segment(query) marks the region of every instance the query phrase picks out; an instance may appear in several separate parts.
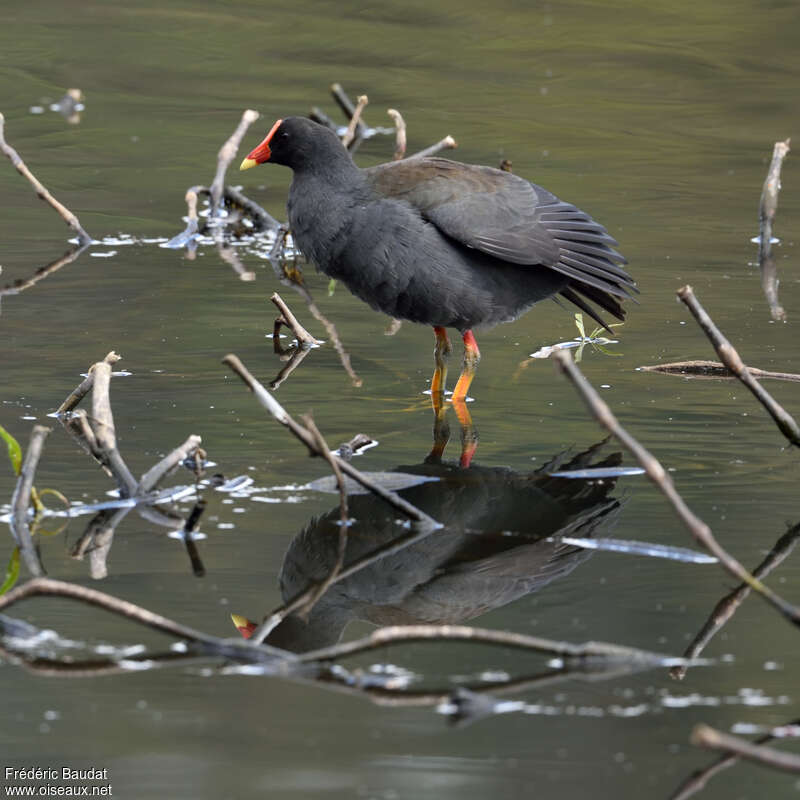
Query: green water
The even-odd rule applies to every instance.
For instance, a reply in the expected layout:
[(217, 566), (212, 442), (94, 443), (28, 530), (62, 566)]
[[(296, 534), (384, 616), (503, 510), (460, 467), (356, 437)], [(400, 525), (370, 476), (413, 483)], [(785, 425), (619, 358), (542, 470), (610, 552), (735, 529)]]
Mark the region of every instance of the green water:
[[(457, 159), (493, 165), (509, 157), (516, 171), (590, 212), (617, 238), (642, 291), (609, 357), (587, 351), (580, 366), (623, 422), (668, 468), (687, 502), (744, 564), (753, 567), (800, 514), (796, 486), (800, 460), (743, 386), (636, 372), (641, 365), (714, 356), (709, 344), (674, 295), (688, 282), (748, 363), (765, 369), (800, 373), (800, 287), (795, 264), (800, 197), (793, 153), (786, 161), (774, 234), (786, 323), (772, 323), (755, 262), (758, 200), (774, 142), (797, 134), (798, 10), (794, 3), (673, 3), (666, 7), (622, 1), (557, 4), (294, 3), (31, 3), (4, 10), (0, 36), (0, 101), (8, 140), (93, 236), (171, 237), (184, 228), (185, 188), (212, 179), (218, 150), (248, 106), (262, 113), (242, 148), (255, 146), (275, 119), (319, 105), (337, 115), (327, 87), (334, 80), (371, 99), (364, 116), (371, 125), (388, 125), (385, 108), (399, 108), (407, 119), (411, 151), (453, 134)], [(115, 797), (365, 797), (369, 798), (664, 797), (711, 756), (688, 745), (689, 732), (701, 720), (724, 730), (739, 722), (776, 726), (797, 716), (796, 631), (753, 597), (705, 650), (709, 657), (733, 656), (675, 682), (662, 670), (604, 683), (570, 683), (523, 693), (529, 713), (500, 715), (457, 730), (429, 709), (392, 709), (317, 688), (261, 677), (205, 677), (196, 671), (168, 670), (82, 680), (43, 678), (6, 663), (0, 677), (5, 706), (0, 731), (2, 766), (107, 767)], [(132, 376), (113, 381), (112, 399), (121, 450), (136, 475), (194, 432), (225, 476), (249, 475), (258, 487), (302, 485), (326, 470), (262, 412), (220, 358), (233, 351), (265, 382), (282, 368), (268, 339), (275, 313), (267, 298), (279, 289), (314, 335), (327, 338), (296, 293), (279, 284), (268, 261), (242, 254), (257, 279), (243, 283), (210, 245), (193, 259), (154, 244), (96, 245), (73, 263), (0, 305), (0, 424), (26, 442), (34, 419), (44, 423), (91, 363), (116, 348)], [(87, 562), (68, 557), (88, 518), (41, 544), (49, 575), (91, 585), (216, 635), (232, 636), (231, 611), (257, 619), (280, 603), (279, 572), (294, 536), (335, 505), (334, 496), (284, 490), (272, 496), (301, 502), (264, 503), (209, 491), (199, 548), (208, 574), (194, 578), (182, 546), (133, 513), (117, 529), (104, 581), (89, 579)], [(331, 445), (364, 431), (381, 443), (358, 459), (360, 469), (381, 470), (421, 463), (431, 447), (432, 415), (426, 395), (433, 343), (430, 330), (405, 324), (394, 337), (383, 336), (387, 321), (308, 268), (305, 276), (322, 313), (335, 322), (363, 386), (353, 387), (330, 344), (312, 352), (276, 395), (294, 415), (310, 410)], [(478, 625), (574, 641), (605, 640), (679, 655), (732, 582), (721, 569), (599, 552), (550, 585), (473, 618)], [(572, 314), (548, 302), (521, 319), (481, 335), (482, 360), (469, 406), (481, 439), (474, 464), (528, 473), (567, 448), (584, 449), (603, 436), (549, 360), (522, 364), (539, 347), (575, 336)], [(4, 159), (0, 164), (0, 285), (24, 278), (67, 251), (69, 232)], [(623, 507), (603, 535), (688, 547), (688, 535), (644, 477), (629, 477), (612, 491)], [(478, 654), (441, 645), (415, 645), (376, 657), (431, 678), (529, 669), (527, 659), (507, 651)], [(37, 475), (37, 486), (56, 487), (72, 500), (103, 500), (112, 484), (56, 425)], [(64, 601), (36, 599), (14, 613), (72, 638), (130, 644), (143, 640), (138, 628)], [(741, 764), (711, 780), (702, 797), (793, 797), (794, 778)], [(281, 220), (290, 174), (268, 166), (228, 177)], [(87, 105), (79, 124), (28, 109), (74, 85), (84, 90)], [(356, 158), (363, 167), (391, 158), (393, 141), (378, 137), (363, 143)], [(798, 562), (788, 560), (769, 583), (798, 603)], [(768, 382), (778, 401), (800, 416), (797, 384)], [(14, 480), (0, 464), (0, 502), (10, 498)], [(459, 457), (458, 425), (451, 411), (450, 459)], [(355, 621), (345, 639), (371, 629)]]

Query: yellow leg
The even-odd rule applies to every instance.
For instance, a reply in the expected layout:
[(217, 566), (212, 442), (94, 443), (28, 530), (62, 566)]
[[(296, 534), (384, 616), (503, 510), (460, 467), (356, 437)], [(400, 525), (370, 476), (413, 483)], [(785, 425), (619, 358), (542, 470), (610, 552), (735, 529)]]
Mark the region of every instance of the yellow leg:
[(432, 395), (443, 393), (445, 389), (445, 384), (447, 372), (447, 358), (451, 352), (451, 347), (445, 327), (435, 326), (434, 331), (436, 339), (436, 343), (434, 351), (435, 369), (431, 384), (431, 389)]
[(432, 407), (434, 412), (433, 445), (429, 454), (426, 458), (424, 462), (440, 464), (450, 435), (450, 429), (446, 418), (449, 408), (444, 401), (444, 395), (443, 391), (436, 391), (431, 393)]
[(480, 360), (480, 352), (475, 338), (471, 330), (468, 330), (463, 333), (464, 353), (463, 367), (462, 372), (454, 389), (452, 397), (452, 402), (463, 401), (466, 399), (468, 390), (476, 372), (477, 365)]

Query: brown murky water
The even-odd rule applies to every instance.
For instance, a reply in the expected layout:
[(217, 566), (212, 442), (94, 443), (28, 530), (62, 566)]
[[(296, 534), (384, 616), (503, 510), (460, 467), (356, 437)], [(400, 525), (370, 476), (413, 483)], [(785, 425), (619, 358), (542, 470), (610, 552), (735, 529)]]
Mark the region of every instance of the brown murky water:
[[(793, 153), (787, 159), (774, 234), (786, 323), (772, 323), (754, 263), (758, 199), (774, 141), (797, 133), (798, 13), (794, 4), (555, 4), (294, 4), (291, 9), (254, 3), (72, 4), (40, 2), (7, 12), (0, 39), (6, 135), (45, 184), (77, 213), (90, 234), (111, 238), (22, 294), (1, 298), (0, 424), (25, 442), (34, 419), (44, 423), (89, 364), (116, 348), (131, 374), (112, 383), (120, 448), (137, 474), (193, 432), (226, 476), (249, 475), (254, 485), (239, 497), (210, 490), (199, 549), (208, 574), (194, 578), (182, 544), (132, 513), (117, 529), (105, 580), (92, 582), (85, 562), (68, 558), (87, 518), (41, 544), (49, 575), (95, 586), (217, 635), (233, 635), (231, 611), (257, 618), (279, 604), (283, 556), (299, 573), (335, 497), (296, 488), (326, 472), (265, 415), (219, 359), (232, 350), (265, 382), (281, 369), (268, 338), (275, 315), (268, 296), (279, 288), (314, 334), (325, 334), (264, 258), (242, 253), (256, 280), (243, 283), (211, 246), (200, 246), (195, 260), (142, 239), (167, 239), (183, 229), (185, 188), (212, 178), (218, 149), (248, 106), (264, 114), (243, 145), (254, 146), (274, 119), (320, 105), (337, 114), (326, 88), (333, 79), (369, 96), (368, 123), (388, 126), (385, 108), (399, 107), (408, 122), (411, 150), (453, 134), (459, 160), (493, 164), (510, 157), (516, 171), (591, 212), (617, 237), (643, 292), (609, 357), (586, 350), (581, 367), (627, 427), (667, 465), (686, 501), (750, 568), (800, 516), (796, 485), (800, 459), (740, 385), (636, 372), (638, 365), (714, 355), (674, 293), (687, 281), (748, 362), (765, 369), (800, 373), (800, 284), (795, 261), (800, 200)], [(37, 677), (7, 663), (0, 674), (5, 707), (0, 733), (2, 767), (106, 767), (116, 797), (365, 797), (369, 798), (668, 797), (686, 776), (712, 758), (687, 744), (694, 723), (776, 725), (797, 717), (796, 632), (756, 598), (748, 601), (704, 653), (718, 661), (675, 683), (664, 669), (601, 683), (571, 682), (521, 693), (519, 709), (455, 730), (429, 709), (396, 709), (273, 678), (168, 670), (82, 681)], [(490, 556), (478, 547), (443, 540), (392, 568), (427, 598), (413, 608), (423, 618), (435, 603), (482, 626), (575, 641), (606, 640), (679, 656), (731, 582), (719, 568), (601, 552), (562, 565), (555, 576), (480, 604), (474, 582), (433, 587), (428, 569)], [(538, 347), (575, 336), (572, 314), (548, 303), (513, 324), (485, 333), (471, 411), (481, 438), (474, 464), (493, 479), (430, 502), (463, 529), (557, 526), (548, 497), (506, 492), (566, 448), (576, 454), (603, 438), (572, 389), (545, 360), (519, 366)], [(406, 324), (394, 337), (383, 336), (387, 321), (308, 268), (306, 278), (322, 312), (335, 322), (364, 386), (353, 387), (330, 345), (314, 350), (277, 393), (292, 414), (310, 410), (332, 445), (362, 430), (381, 442), (357, 460), (364, 470), (420, 465), (431, 446), (432, 415), (426, 395), (434, 339), (428, 330)], [(0, 283), (23, 279), (67, 250), (67, 230), (4, 160), (0, 165)], [(644, 477), (620, 477), (607, 496), (621, 501), (597, 534), (687, 547), (689, 538)], [(419, 644), (382, 653), (377, 661), (435, 680), (530, 669), (527, 655)], [(36, 484), (57, 488), (74, 501), (104, 500), (111, 484), (58, 428), (48, 439)], [(18, 615), (75, 639), (131, 644), (143, 639), (137, 628), (66, 602), (36, 600)], [(798, 789), (792, 778), (740, 764), (711, 781), (703, 797), (791, 797)], [(387, 574), (378, 567), (345, 599), (341, 591), (322, 627), (352, 619), (344, 638), (365, 634)], [(265, 167), (231, 178), (280, 219), (290, 176), (286, 169)], [(45, 107), (71, 85), (84, 89), (87, 108), (76, 126)], [(356, 159), (364, 166), (390, 158), (394, 142), (378, 136), (364, 143)], [(797, 603), (800, 569), (790, 558), (770, 582)], [(778, 400), (800, 415), (797, 384), (769, 382)], [(10, 498), (14, 482), (4, 463), (0, 465), (0, 500)], [(458, 459), (458, 427), (451, 413), (450, 457)], [(515, 567), (540, 555), (522, 551), (509, 560)], [(380, 513), (357, 504), (365, 520)]]

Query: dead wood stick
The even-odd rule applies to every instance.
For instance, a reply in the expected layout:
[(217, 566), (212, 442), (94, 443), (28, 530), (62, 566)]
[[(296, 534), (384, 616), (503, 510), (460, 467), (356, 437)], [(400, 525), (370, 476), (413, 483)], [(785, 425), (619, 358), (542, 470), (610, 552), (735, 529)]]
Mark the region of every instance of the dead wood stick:
[[(698, 633), (685, 651), (684, 658), (695, 659), (700, 655), (711, 640), (718, 632), (733, 616), (750, 593), (750, 588), (746, 583), (742, 583), (719, 601)], [(752, 572), (753, 576), (759, 580), (764, 578), (790, 555), (800, 537), (800, 524), (793, 527), (778, 540), (770, 552)], [(685, 676), (688, 668), (684, 665), (670, 669), (670, 676), (681, 681)]]
[(202, 442), (201, 436), (192, 434), (179, 446), (163, 458), (142, 476), (136, 491), (137, 495), (145, 494), (155, 488), (159, 482), (186, 459), (198, 450)]
[(48, 427), (35, 425), (32, 430), (28, 446), (20, 470), (18, 479), (12, 497), (11, 529), (24, 561), (30, 573), (35, 576), (45, 575), (45, 571), (36, 548), (33, 543), (30, 528), (28, 524), (28, 512), (31, 502), (34, 475), (43, 449), (45, 439), (52, 430)]
[(313, 337), (298, 321), (284, 301), (276, 292), (269, 299), (278, 309), (282, 317), (276, 320), (276, 334), (279, 326), (278, 323), (280, 321), (292, 330), (300, 345), (306, 348), (316, 345), (322, 344), (322, 342)]
[(395, 109), (388, 109), (387, 114), (391, 117), (395, 124), (396, 140), (396, 145), (393, 160), (401, 160), (405, 156), (407, 145), (407, 133), (406, 124), (400, 112)]
[(457, 147), (457, 141), (451, 136), (449, 135), (438, 142), (431, 146), (409, 156), (407, 158), (422, 158), (434, 155), (444, 149), (452, 149)]
[(671, 659), (664, 655), (604, 642), (589, 642), (578, 644), (541, 638), (512, 632), (458, 625), (400, 625), (382, 627), (363, 638), (299, 654), (298, 659), (303, 662), (336, 660), (398, 643), (426, 641), (467, 641), (538, 652), (575, 660), (592, 659), (643, 664), (660, 664)]
[[(238, 375), (253, 393), (260, 404), (280, 423), (289, 429), (308, 449), (313, 454), (318, 454), (318, 447), (314, 439), (308, 431), (297, 423), (283, 408), (271, 393), (259, 382), (254, 377), (234, 354), (228, 354), (221, 360)], [(376, 484), (367, 476), (363, 474), (348, 463), (334, 456), (340, 469), (367, 489), (383, 499), (398, 511), (426, 527), (439, 528), (440, 524), (415, 506), (404, 500), (396, 494)]]
[(77, 217), (73, 213), (57, 200), (49, 192), (30, 171), (14, 148), (8, 145), (4, 137), (4, 116), (0, 112), (0, 149), (7, 156), (19, 173), (25, 177), (32, 185), (37, 195), (54, 209), (77, 235), (79, 244), (84, 245), (92, 242), (92, 238), (82, 227)]
[(698, 724), (693, 730), (690, 737), (690, 741), (693, 745), (716, 750), (722, 750), (771, 768), (800, 774), (800, 755), (785, 752), (748, 741), (736, 736), (724, 733), (704, 724)]
[(335, 132), (337, 131), (337, 126), (327, 114), (318, 107), (315, 106), (310, 109), (309, 118), (312, 120), (326, 127)]
[(691, 286), (687, 285), (677, 291), (679, 298), (688, 308), (714, 347), (721, 360), (751, 392), (772, 417), (779, 429), (790, 442), (800, 448), (800, 428), (794, 419), (763, 387), (753, 376), (733, 346), (720, 331), (695, 296)]
[(223, 191), (226, 171), (231, 162), (235, 157), (242, 139), (250, 125), (260, 117), (259, 113), (254, 110), (248, 109), (243, 112), (240, 122), (234, 131), (218, 152), (218, 161), (216, 173), (210, 188), (211, 202), (211, 214), (212, 219), (218, 215), (219, 206)]
[(255, 230), (259, 231), (264, 230), (277, 230), (281, 224), (257, 203), (246, 196), (238, 189), (230, 186), (226, 186), (223, 191), (223, 197), (230, 203), (240, 208), (249, 214), (253, 218)]
[(320, 454), (328, 461), (334, 474), (339, 492), (340, 504), (340, 522), (336, 562), (325, 579), (320, 584), (308, 602), (299, 612), (300, 617), (307, 620), (316, 603), (335, 581), (343, 566), (348, 536), (349, 515), (346, 484), (336, 458), (330, 449), (310, 414), (301, 416), (301, 420), (315, 440)]
[[(640, 371), (656, 372), (677, 375), (688, 378), (717, 379), (736, 379), (737, 375), (720, 362), (705, 360), (692, 360), (644, 366), (638, 367)], [(800, 374), (770, 371), (748, 366), (748, 369), (753, 377), (760, 379), (773, 379), (794, 382), (800, 382)]]
[[(55, 413), (59, 415), (72, 411), (80, 402), (87, 393), (92, 389), (94, 380), (93, 373), (94, 364), (89, 369), (87, 376), (67, 397), (58, 408)], [(104, 358), (103, 361), (111, 365), (117, 363), (122, 357), (111, 350)]]
[(665, 496), (681, 521), (698, 543), (709, 551), (729, 573), (756, 591), (796, 625), (800, 625), (800, 609), (789, 603), (754, 577), (718, 543), (708, 525), (692, 512), (676, 489), (671, 478), (659, 461), (630, 434), (620, 424), (605, 402), (584, 377), (567, 350), (559, 350), (554, 355), (554, 360), (563, 373), (567, 376), (599, 423), (633, 454), (650, 479)]
[(84, 243), (76, 246), (64, 255), (45, 266), (38, 269), (27, 279), (21, 279), (0, 289), (0, 297), (18, 294), (32, 287), (42, 280), (60, 269), (76, 260), (84, 250), (88, 247), (88, 243)]
[[(693, 773), (676, 790), (668, 800), (685, 800), (704, 789), (708, 781), (717, 774), (733, 766), (739, 762), (741, 756), (731, 753), (727, 753), (706, 767)], [(754, 745), (760, 745), (771, 741), (776, 738), (772, 731), (752, 741)], [(799, 724), (797, 720), (789, 724), (795, 725)]]
[(760, 242), (759, 251), (760, 261), (769, 257), (771, 252), (772, 226), (777, 209), (778, 201), (778, 196), (781, 186), (780, 178), (783, 161), (790, 150), (790, 139), (774, 143), (772, 159), (762, 189), (759, 207), (759, 214)]
[[(357, 103), (347, 128), (341, 140), (344, 147), (348, 148), (354, 139), (356, 130), (359, 125), (364, 107), (368, 104), (368, 99), (367, 95), (360, 95), (357, 99)], [(361, 129), (364, 128), (362, 123)]]
[(110, 402), (110, 385), (111, 367), (109, 363), (103, 361), (95, 364), (93, 368), (94, 375), (92, 399), (92, 413), (91, 424), (103, 462), (112, 472), (118, 484), (121, 498), (134, 497), (138, 484), (123, 459), (117, 447), (114, 422)]
[[(351, 120), (355, 114), (356, 106), (339, 83), (333, 83), (330, 88), (331, 94), (348, 120)], [(357, 137), (362, 138), (366, 131), (366, 125), (359, 118), (356, 125)]]

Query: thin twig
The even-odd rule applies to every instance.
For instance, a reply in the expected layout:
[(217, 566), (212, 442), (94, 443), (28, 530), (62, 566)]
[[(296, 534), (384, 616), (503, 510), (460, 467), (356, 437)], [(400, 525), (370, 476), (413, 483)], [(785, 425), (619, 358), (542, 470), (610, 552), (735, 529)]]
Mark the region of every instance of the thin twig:
[[(276, 292), (269, 298), (273, 304), (277, 307), (281, 315), (280, 321), (290, 328), (301, 346), (307, 348), (323, 343), (310, 334), (298, 321), (284, 301)], [(278, 320), (276, 320), (276, 333), (278, 328)]]
[(41, 455), (45, 440), (51, 429), (45, 426), (35, 425), (32, 430), (29, 442), (12, 497), (11, 529), (24, 561), (31, 574), (35, 576), (45, 575), (45, 571), (36, 548), (33, 543), (28, 521), (28, 512), (31, 502), (34, 475)]
[(800, 448), (800, 428), (792, 416), (759, 384), (732, 345), (719, 330), (695, 296), (691, 286), (687, 285), (677, 291), (679, 298), (688, 308), (714, 347), (721, 360), (751, 392), (772, 417), (779, 429), (790, 442)]
[(395, 109), (388, 109), (387, 114), (394, 120), (396, 135), (396, 145), (393, 160), (402, 160), (405, 155), (407, 146), (407, 133), (406, 124), (400, 112)]
[(337, 126), (327, 114), (318, 107), (315, 106), (310, 109), (309, 118), (335, 132), (337, 131)]
[[(289, 415), (275, 398), (247, 369), (236, 355), (230, 353), (221, 360), (238, 375), (253, 393), (260, 404), (280, 423), (288, 428), (308, 449), (310, 453), (320, 455), (317, 444), (312, 435)], [(341, 470), (367, 489), (381, 498), (414, 521), (433, 528), (440, 527), (439, 523), (413, 505), (404, 500), (395, 493), (385, 489), (360, 472), (347, 462), (337, 458), (337, 464)]]
[(764, 294), (769, 306), (772, 319), (779, 322), (785, 321), (787, 316), (786, 311), (780, 303), (778, 293), (779, 281), (777, 267), (774, 260), (771, 255), (765, 255), (761, 253), (759, 259), (759, 265), (761, 276), (761, 283)]
[(658, 664), (674, 660), (664, 655), (604, 642), (588, 642), (581, 644), (558, 641), (512, 632), (458, 625), (400, 625), (383, 627), (363, 638), (304, 653), (297, 657), (301, 662), (322, 661), (332, 661), (385, 647), (393, 644), (424, 641), (468, 641), (554, 655), (570, 661), (589, 659), (603, 661), (630, 662), (640, 664)]
[[(733, 616), (750, 593), (750, 588), (746, 583), (742, 583), (719, 601), (701, 629), (687, 648), (684, 655), (687, 659), (698, 658), (710, 641)], [(793, 527), (778, 540), (770, 552), (752, 572), (754, 578), (761, 580), (784, 561), (793, 550), (800, 536), (800, 524)], [(686, 676), (687, 666), (679, 666), (670, 670), (670, 675), (680, 681)]]
[(438, 142), (431, 146), (413, 154), (407, 158), (423, 158), (432, 156), (444, 149), (452, 149), (458, 146), (456, 141), (453, 137), (448, 135)]
[(218, 214), (220, 201), (222, 197), (226, 170), (236, 155), (242, 139), (250, 125), (259, 118), (259, 112), (247, 108), (243, 113), (238, 126), (218, 152), (218, 161), (216, 173), (210, 188), (211, 202), (210, 216), (214, 219)]
[[(58, 408), (54, 414), (61, 415), (73, 410), (93, 387), (94, 379), (92, 366), (89, 370), (87, 376), (67, 397)], [(122, 357), (113, 351), (111, 351), (104, 357), (103, 361), (112, 365), (118, 362)]]
[(780, 611), (787, 618), (796, 625), (800, 625), (800, 609), (789, 603), (755, 578), (731, 555), (715, 539), (709, 526), (694, 514), (677, 491), (671, 478), (659, 461), (630, 434), (622, 427), (605, 402), (584, 377), (567, 350), (559, 350), (554, 355), (554, 359), (559, 368), (566, 374), (599, 423), (633, 454), (650, 479), (666, 497), (679, 518), (695, 539), (719, 560), (720, 564), (739, 580), (746, 583)]
[[(709, 779), (738, 763), (740, 759), (738, 755), (728, 753), (701, 770), (695, 772), (678, 787), (668, 800), (686, 800), (704, 789)], [(776, 737), (771, 731), (755, 740), (753, 744), (760, 745), (771, 741)], [(789, 724), (798, 724), (797, 720)]]
[(357, 100), (357, 104), (355, 108), (347, 128), (341, 140), (344, 147), (348, 148), (355, 138), (356, 129), (359, 124), (364, 107), (368, 104), (368, 99), (367, 95), (360, 95)]
[[(348, 120), (352, 119), (355, 113), (356, 106), (355, 105), (339, 83), (333, 83), (330, 88), (333, 97)], [(359, 119), (356, 126), (356, 133), (358, 138), (362, 138), (366, 131), (366, 125)]]
[(226, 186), (223, 191), (223, 198), (230, 204), (237, 206), (250, 215), (254, 223), (254, 229), (257, 231), (270, 230), (276, 230), (282, 225), (257, 203), (246, 196), (238, 189), (230, 186)]
[(155, 488), (161, 480), (190, 456), (198, 450), (202, 441), (201, 436), (192, 434), (185, 441), (157, 463), (141, 477), (136, 491), (137, 495), (145, 494)]
[(30, 171), (15, 149), (8, 145), (4, 137), (4, 116), (0, 112), (0, 149), (7, 156), (19, 173), (25, 177), (32, 185), (37, 195), (57, 212), (71, 229), (77, 233), (79, 244), (88, 244), (92, 242), (92, 238), (82, 227), (77, 217), (73, 213), (57, 200), (51, 194)]
[(690, 741), (693, 745), (716, 750), (722, 750), (771, 768), (800, 774), (800, 755), (785, 752), (769, 747), (761, 746), (735, 736), (721, 732), (704, 724), (699, 724), (693, 730), (690, 737)]

